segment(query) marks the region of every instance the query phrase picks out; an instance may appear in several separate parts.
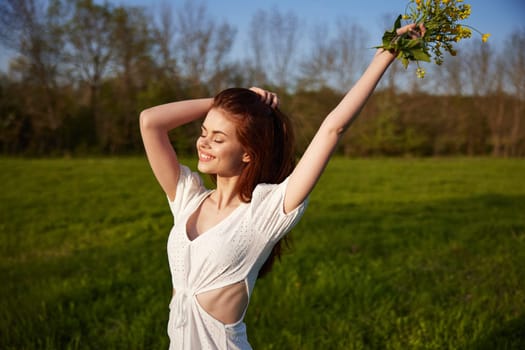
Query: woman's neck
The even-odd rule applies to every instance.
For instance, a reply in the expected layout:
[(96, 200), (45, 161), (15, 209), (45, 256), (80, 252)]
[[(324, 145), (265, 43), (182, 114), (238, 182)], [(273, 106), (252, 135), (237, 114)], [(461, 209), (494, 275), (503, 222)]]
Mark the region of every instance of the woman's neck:
[(219, 210), (224, 208), (228, 208), (234, 206), (238, 206), (242, 202), (240, 198), (239, 193), (236, 187), (238, 180), (238, 175), (233, 177), (217, 177), (217, 186), (215, 191), (210, 196), (211, 201)]

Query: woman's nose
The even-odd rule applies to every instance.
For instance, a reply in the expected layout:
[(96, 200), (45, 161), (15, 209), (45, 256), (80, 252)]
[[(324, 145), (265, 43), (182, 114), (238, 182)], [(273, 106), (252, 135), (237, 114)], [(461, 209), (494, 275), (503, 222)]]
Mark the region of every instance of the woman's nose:
[(200, 147), (209, 148), (209, 139), (208, 141), (207, 137), (203, 137), (201, 136), (198, 141), (198, 143)]

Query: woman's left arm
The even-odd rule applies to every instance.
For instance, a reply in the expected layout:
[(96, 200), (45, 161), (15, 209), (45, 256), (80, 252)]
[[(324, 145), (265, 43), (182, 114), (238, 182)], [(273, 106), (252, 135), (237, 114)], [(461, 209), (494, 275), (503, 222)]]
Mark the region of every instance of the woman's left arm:
[[(370, 64), (361, 77), (336, 107), (324, 120), (296, 167), (290, 176), (284, 202), (284, 210), (287, 214), (301, 204), (311, 192), (325, 168), (342, 135), (355, 119), (372, 93), (384, 73), (395, 58), (395, 53), (379, 49)], [(416, 24), (410, 24), (398, 29), (398, 34), (401, 35), (410, 32), (415, 32)], [(424, 34), (424, 27), (422, 26), (418, 29)], [(414, 37), (422, 34), (415, 34)]]

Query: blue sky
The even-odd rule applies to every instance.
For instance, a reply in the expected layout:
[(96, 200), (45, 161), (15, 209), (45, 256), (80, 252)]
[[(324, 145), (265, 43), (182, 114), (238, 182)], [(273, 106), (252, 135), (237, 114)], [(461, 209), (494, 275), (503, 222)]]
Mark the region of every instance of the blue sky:
[[(384, 15), (392, 15), (392, 22), (396, 15), (403, 13), (408, 1), (406, 0), (298, 0), (264, 1), (228, 0), (201, 0), (200, 2), (206, 5), (209, 14), (218, 19), (222, 19), (237, 27), (239, 39), (242, 39), (242, 32), (247, 28), (253, 14), (259, 9), (269, 10), (276, 8), (282, 12), (293, 11), (299, 18), (301, 22), (309, 26), (319, 23), (328, 24), (341, 16), (358, 23), (370, 30), (370, 37), (374, 39), (373, 45), (379, 42), (385, 28), (382, 28), (383, 19)], [(492, 34), (490, 41), (495, 45), (505, 40), (506, 36), (514, 29), (525, 26), (523, 22), (525, 18), (525, 0), (464, 0), (472, 6), (472, 14), (466, 22), (483, 32), (488, 32)], [(130, 0), (121, 0), (116, 3), (140, 5), (153, 9), (158, 8), (162, 1)], [(183, 1), (170, 1), (176, 9)]]
[[(205, 4), (209, 15), (220, 21), (226, 21), (237, 28), (236, 47), (244, 45), (246, 39), (243, 34), (248, 28), (253, 14), (259, 9), (270, 10), (276, 8), (281, 12), (293, 11), (305, 27), (310, 28), (317, 24), (329, 24), (341, 17), (347, 18), (351, 21), (359, 23), (369, 31), (370, 41), (367, 45), (372, 46), (380, 44), (380, 39), (384, 30), (383, 25), (385, 15), (390, 15), (393, 21), (397, 14), (403, 13), (408, 0), (290, 0), (272, 1), (220, 0), (193, 0)], [(504, 42), (509, 33), (518, 28), (525, 28), (523, 21), (525, 17), (525, 0), (464, 0), (472, 6), (472, 14), (466, 23), (473, 26), (483, 32), (491, 32), (490, 43), (497, 48)], [(135, 5), (143, 6), (158, 13), (162, 2), (171, 3), (174, 9), (178, 7), (186, 0), (171, 1), (165, 0), (116, 0), (110, 1), (116, 4)], [(7, 58), (3, 52), (0, 56), (0, 67), (5, 67)]]
[[(281, 13), (294, 12), (305, 29), (302, 38), (307, 40), (316, 24), (323, 24), (328, 25), (342, 17), (359, 24), (369, 31), (369, 40), (365, 45), (370, 48), (380, 44), (384, 30), (390, 28), (397, 15), (404, 13), (409, 0), (281, 0), (257, 1), (235, 0), (192, 0), (206, 6), (208, 14), (220, 22), (224, 21), (236, 27), (237, 33), (234, 50), (232, 56), (242, 55), (247, 46), (247, 37), (245, 33), (248, 29), (253, 15), (259, 8), (267, 11), (278, 9)], [(472, 9), (471, 17), (463, 23), (470, 25), (484, 33), (490, 33), (489, 44), (499, 50), (511, 32), (519, 28), (525, 29), (525, 0), (463, 0), (471, 5)], [(186, 0), (169, 1), (165, 0), (116, 0), (116, 3), (145, 6), (154, 12), (158, 13), (162, 3), (169, 3), (175, 9), (181, 6)], [(466, 40), (459, 44), (458, 49), (465, 41), (480, 40), (480, 36), (474, 34), (472, 40)], [(385, 29), (385, 18), (391, 18), (389, 27)], [(373, 55), (374, 50), (369, 50), (369, 58)]]
[[(305, 25), (307, 31), (313, 29), (316, 24), (329, 24), (342, 17), (359, 24), (369, 31), (369, 40), (366, 44), (367, 48), (371, 48), (381, 43), (381, 39), (385, 29), (390, 29), (397, 15), (404, 13), (409, 0), (277, 0), (257, 1), (235, 0), (193, 0), (206, 4), (209, 15), (219, 20), (224, 20), (237, 27), (236, 47), (232, 55), (234, 59), (243, 55), (247, 47), (247, 38), (244, 33), (249, 27), (253, 15), (259, 8), (267, 11), (277, 8), (281, 13), (291, 11), (297, 15), (301, 23)], [(502, 48), (510, 33), (515, 30), (520, 29), (525, 30), (525, 0), (464, 0), (464, 2), (470, 4), (472, 8), (471, 16), (464, 23), (470, 25), (484, 33), (490, 33), (489, 44), (498, 51)], [(463, 41), (457, 45), (458, 50), (466, 43), (482, 42), (480, 36), (474, 35), (472, 39)], [(159, 5), (163, 0), (148, 1), (146, 6), (158, 11)], [(128, 4), (135, 3), (144, 4), (144, 0), (120, 0)], [(185, 0), (171, 1), (173, 8), (179, 7)], [(437, 68), (433, 63), (421, 65), (427, 70)], [(368, 50), (363, 54), (371, 59), (375, 50)], [(312, 32), (305, 32), (302, 39), (308, 40)], [(391, 18), (389, 25), (385, 28), (385, 18)], [(414, 65), (409, 73), (414, 77)]]

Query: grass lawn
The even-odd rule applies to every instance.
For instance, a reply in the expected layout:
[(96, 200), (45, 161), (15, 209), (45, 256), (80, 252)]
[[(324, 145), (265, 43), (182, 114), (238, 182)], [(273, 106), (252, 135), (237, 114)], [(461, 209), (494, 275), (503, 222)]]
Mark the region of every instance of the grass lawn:
[[(525, 349), (525, 161), (521, 159), (455, 158), (449, 159), (350, 159), (335, 158), (331, 163), (311, 197), (305, 216), (292, 232), (293, 246), (269, 276), (258, 281), (246, 319), (249, 339), (255, 349)], [(172, 219), (166, 200), (144, 158), (58, 159), (20, 159), (2, 158), (0, 168), (0, 349), (168, 349), (166, 326), (171, 288), (165, 246)]]

